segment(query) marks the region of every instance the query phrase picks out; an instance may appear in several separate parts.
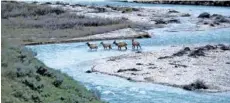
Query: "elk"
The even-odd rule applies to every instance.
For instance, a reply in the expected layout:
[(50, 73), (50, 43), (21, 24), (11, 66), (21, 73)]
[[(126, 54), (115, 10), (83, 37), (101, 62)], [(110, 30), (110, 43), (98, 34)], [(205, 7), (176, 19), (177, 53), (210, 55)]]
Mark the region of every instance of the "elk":
[(139, 42), (134, 40), (133, 38), (132, 41), (132, 49), (135, 49), (136, 46), (138, 50), (138, 47), (141, 49), (140, 43)]
[(107, 49), (112, 49), (112, 45), (108, 43), (101, 42), (100, 45), (101, 43), (105, 50), (106, 49), (109, 48)]
[(127, 51), (127, 43), (125, 42), (118, 42), (118, 44), (115, 40), (113, 43), (114, 44), (118, 47), (118, 50), (121, 50), (122, 46), (123, 48), (124, 46)]
[(95, 44), (91, 44), (88, 42), (86, 43), (91, 50), (93, 49), (97, 50), (98, 48), (99, 47)]

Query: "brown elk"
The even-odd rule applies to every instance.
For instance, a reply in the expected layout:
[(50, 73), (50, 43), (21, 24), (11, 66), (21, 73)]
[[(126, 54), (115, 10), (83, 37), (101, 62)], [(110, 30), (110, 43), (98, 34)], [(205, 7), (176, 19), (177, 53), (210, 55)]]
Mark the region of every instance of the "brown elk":
[(106, 49), (109, 48), (107, 49), (112, 49), (112, 45), (108, 43), (101, 42), (101, 43), (105, 50)]
[(93, 49), (97, 50), (98, 48), (99, 47), (95, 44), (91, 44), (88, 42), (86, 43), (91, 50)]
[(115, 40), (113, 43), (114, 44), (118, 47), (118, 50), (121, 50), (122, 46), (123, 48), (124, 46), (127, 51), (127, 43), (125, 42), (118, 42), (118, 44)]
[(133, 38), (132, 41), (132, 49), (135, 49), (136, 46), (138, 50), (138, 47), (141, 49), (140, 43), (139, 42), (134, 40)]

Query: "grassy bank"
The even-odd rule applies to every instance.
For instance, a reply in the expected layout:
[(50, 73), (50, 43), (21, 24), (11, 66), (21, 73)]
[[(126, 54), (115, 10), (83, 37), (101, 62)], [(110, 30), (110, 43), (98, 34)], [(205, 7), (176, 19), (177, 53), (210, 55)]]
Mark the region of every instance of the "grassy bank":
[[(74, 17), (67, 11), (63, 10), (60, 8), (51, 8), (44, 5), (28, 4), (20, 2), (2, 2), (2, 25), (2, 36), (1, 38), (2, 42), (1, 49), (2, 47), (1, 70), (1, 102), (4, 103), (101, 103), (100, 96), (97, 92), (88, 90), (82, 85), (65, 74), (62, 73), (46, 66), (40, 61), (34, 57), (37, 55), (20, 44), (27, 42), (36, 41), (47, 41), (51, 39), (62, 39), (94, 34), (96, 32), (103, 32), (111, 30), (111, 27), (103, 31), (99, 31), (93, 28), (100, 28), (104, 26), (109, 26), (122, 25), (119, 21), (109, 20), (98, 18), (93, 22), (89, 22), (90, 18), (78, 16)], [(90, 27), (90, 30), (86, 29)]]
[(97, 96), (93, 95), (93, 92), (89, 91), (80, 84), (67, 75), (60, 72), (47, 67), (41, 62), (34, 57), (36, 54), (25, 48), (23, 46), (12, 44), (4, 40), (2, 43), (2, 59), (1, 57), (2, 62), (1, 64), (2, 68), (1, 70), (2, 86), (1, 90), (2, 96), (2, 102), (5, 103), (55, 103), (62, 103), (60, 102), (67, 103), (100, 103), (99, 95)]
[(59, 7), (50, 7), (49, 5), (33, 4), (35, 3), (30, 4), (21, 2), (2, 2), (2, 32), (4, 37), (19, 40), (25, 43), (36, 42), (62, 41), (67, 39), (85, 36), (92, 35), (100, 33), (103, 33), (119, 29), (130, 27), (131, 24), (126, 21), (121, 19), (113, 20), (104, 18), (94, 17), (89, 17), (82, 15), (76, 15), (76, 12), (64, 10), (63, 8)]

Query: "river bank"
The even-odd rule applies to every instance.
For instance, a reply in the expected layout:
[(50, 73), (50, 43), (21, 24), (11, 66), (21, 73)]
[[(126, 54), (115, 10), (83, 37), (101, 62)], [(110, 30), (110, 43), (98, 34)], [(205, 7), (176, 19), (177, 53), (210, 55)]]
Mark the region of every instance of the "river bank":
[[(28, 27), (22, 27), (23, 24), (25, 26), (26, 22), (30, 21), (28, 18), (24, 17), (30, 15), (32, 9), (37, 8), (33, 11), (40, 9), (42, 13), (42, 8), (32, 5), (11, 1), (13, 2), (1, 2), (2, 10), (5, 12), (2, 12), (2, 16), (1, 21), (2, 19), (1, 30), (2, 30), (1, 37), (1, 98), (1, 102), (6, 103), (49, 103), (53, 102), (66, 103), (80, 102), (93, 103), (103, 103), (103, 102), (97, 92), (91, 91), (86, 88), (79, 82), (75, 80), (71, 77), (59, 71), (52, 68), (48, 67), (42, 62), (36, 58), (37, 54), (24, 46), (23, 43), (23, 38), (25, 41), (26, 34), (27, 37), (36, 38), (36, 37), (32, 35), (28, 36), (30, 34), (34, 33), (38, 34), (39, 31), (35, 32), (29, 32), (33, 28)], [(18, 22), (18, 18), (22, 21), (27, 20), (21, 24), (11, 24), (10, 20), (12, 20), (15, 19), (17, 20), (13, 23)], [(63, 11), (56, 8), (56, 12), (63, 12)], [(50, 11), (55, 10), (45, 7), (43, 9), (49, 9)], [(27, 6), (31, 11), (27, 12)], [(21, 17), (15, 17), (15, 16), (25, 15)], [(15, 11), (19, 11), (22, 10), (21, 12), (13, 12)]]
[[(134, 7), (111, 6), (111, 5), (100, 6), (94, 5), (71, 4), (59, 3), (47, 3), (43, 4), (36, 4), (39, 5), (47, 5), (55, 8), (57, 7), (69, 11), (73, 14), (80, 16), (88, 17), (93, 18), (101, 18), (115, 20), (121, 20), (129, 23), (124, 25), (119, 23), (118, 26), (113, 27), (107, 26), (97, 29), (98, 30), (106, 28), (109, 29), (104, 33), (100, 33), (94, 32), (94, 34), (90, 34), (78, 36), (73, 36), (74, 30), (69, 30), (70, 35), (63, 32), (66, 36), (63, 38), (56, 36), (48, 39), (44, 41), (44, 38), (40, 39), (39, 37), (34, 40), (26, 40), (25, 45), (47, 44), (58, 43), (81, 42), (87, 41), (104, 40), (122, 39), (139, 38), (148, 38), (154, 35), (148, 32), (149, 29), (162, 29), (168, 32), (191, 31), (201, 31), (213, 29), (226, 28), (230, 27), (230, 18), (226, 15), (221, 15), (217, 13), (213, 13), (203, 12), (199, 14), (194, 14), (174, 9), (167, 9), (155, 7), (145, 7), (139, 8), (134, 6)], [(126, 32), (128, 30), (130, 33)], [(122, 33), (121, 31), (126, 31)], [(55, 35), (51, 33), (50, 35)], [(91, 31), (91, 29), (88, 30)]]
[[(166, 48), (152, 52), (134, 53), (118, 56), (97, 60), (92, 68), (92, 71), (120, 77), (125, 78), (128, 80), (139, 82), (148, 82), (155, 83), (172, 86), (183, 88), (187, 90), (194, 90), (210, 92), (221, 92), (230, 90), (229, 83), (230, 72), (229, 70), (230, 46), (226, 45), (226, 46), (222, 45), (216, 46), (218, 45), (207, 45), (205, 46), (192, 46), (184, 48), (179, 46)], [(199, 85), (203, 85), (205, 87), (193, 87), (197, 81), (200, 82)]]

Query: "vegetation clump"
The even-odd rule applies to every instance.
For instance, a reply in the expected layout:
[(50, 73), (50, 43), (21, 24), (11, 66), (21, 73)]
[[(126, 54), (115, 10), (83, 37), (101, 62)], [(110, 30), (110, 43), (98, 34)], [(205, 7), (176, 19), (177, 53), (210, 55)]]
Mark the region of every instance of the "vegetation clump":
[(183, 89), (191, 91), (199, 89), (208, 89), (208, 87), (204, 82), (200, 80), (196, 80), (195, 82), (188, 85), (184, 85), (183, 88)]

